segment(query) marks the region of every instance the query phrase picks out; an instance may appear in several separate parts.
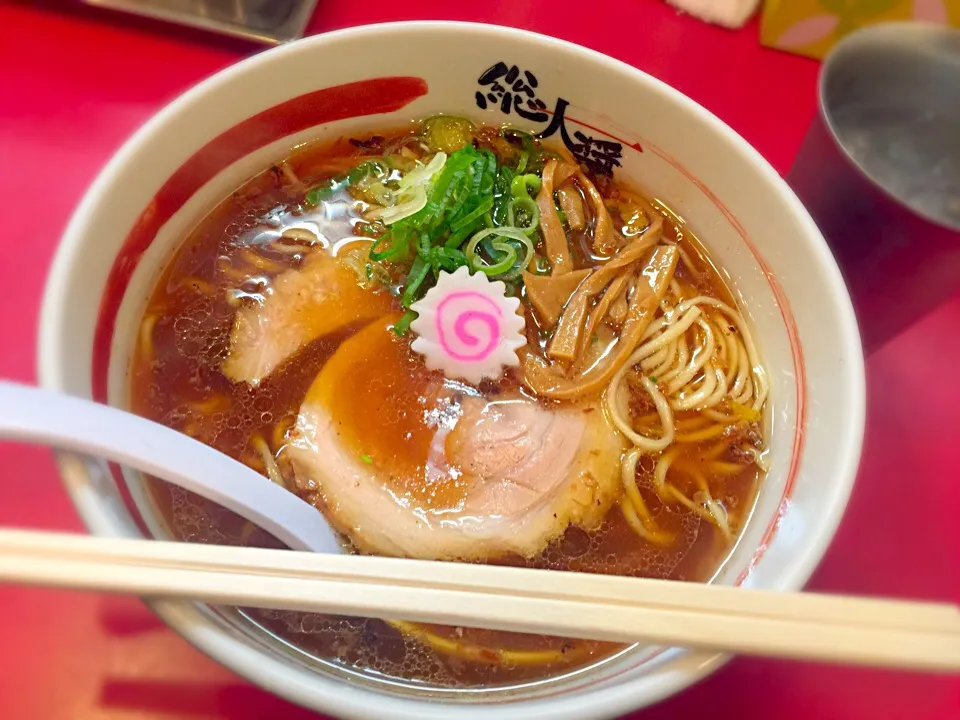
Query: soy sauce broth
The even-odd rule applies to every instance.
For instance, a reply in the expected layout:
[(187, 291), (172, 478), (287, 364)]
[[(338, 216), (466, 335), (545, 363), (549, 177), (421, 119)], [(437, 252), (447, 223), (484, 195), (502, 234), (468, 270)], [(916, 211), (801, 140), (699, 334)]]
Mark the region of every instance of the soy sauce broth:
[[(272, 251), (265, 246), (283, 232), (298, 228), (318, 234), (325, 251), (335, 253), (356, 236), (359, 219), (357, 202), (343, 191), (316, 211), (301, 206), (304, 188), (345, 170), (412, 133), (404, 129), (358, 143), (348, 138), (302, 147), (282, 162), (257, 175), (211, 211), (190, 233), (154, 287), (142, 319), (130, 375), (131, 410), (194, 437), (264, 473), (265, 464), (257, 449), (264, 443), (282, 457), (283, 435), (295, 420), (301, 400), (322, 366), (356, 327), (316, 341), (255, 388), (230, 382), (219, 369), (227, 353), (236, 299), (263, 293), (278, 274), (299, 267), (303, 253)], [(548, 680), (598, 662), (624, 649), (620, 645), (460, 628), (421, 625), (404, 632), (383, 621), (253, 609), (244, 611), (249, 621), (323, 663), (379, 681), (425, 688), (495, 688)], [(637, 537), (614, 505), (599, 531), (589, 533), (574, 526), (535, 559), (503, 558), (501, 564), (705, 582), (717, 571), (733, 546), (713, 526), (681, 506), (664, 505), (650, 489), (654, 463), (648, 457), (637, 471), (642, 495), (663, 528), (677, 535), (670, 547), (660, 547)], [(190, 542), (280, 547), (276, 540), (239, 517), (185, 491), (150, 478), (147, 484), (156, 506), (177, 539)], [(676, 278), (732, 305), (732, 297), (702, 247), (681, 220), (655, 200), (653, 206), (664, 218), (664, 233), (692, 258), (700, 272), (694, 278), (681, 267)], [(714, 479), (722, 489), (716, 496), (726, 508), (733, 526), (741, 529), (753, 507), (759, 472), (749, 469), (737, 475)], [(590, 260), (588, 243), (573, 241), (572, 247), (582, 263)], [(605, 196), (621, 189), (608, 183), (600, 186)], [(694, 461), (701, 446), (692, 446), (687, 458)]]

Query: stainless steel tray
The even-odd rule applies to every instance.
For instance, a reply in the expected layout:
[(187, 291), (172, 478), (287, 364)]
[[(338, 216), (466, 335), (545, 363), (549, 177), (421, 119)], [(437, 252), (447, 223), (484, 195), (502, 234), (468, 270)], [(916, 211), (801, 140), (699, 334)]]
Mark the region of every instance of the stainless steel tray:
[(276, 44), (296, 39), (302, 36), (318, 0), (81, 0), (84, 4), (121, 11), (158, 19), (263, 43)]

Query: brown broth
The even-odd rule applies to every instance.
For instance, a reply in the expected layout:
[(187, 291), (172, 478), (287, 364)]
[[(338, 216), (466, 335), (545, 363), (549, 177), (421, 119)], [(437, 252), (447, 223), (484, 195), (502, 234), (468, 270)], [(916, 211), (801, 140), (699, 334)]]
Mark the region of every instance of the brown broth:
[[(284, 430), (293, 423), (304, 395), (317, 373), (353, 329), (316, 341), (255, 388), (227, 381), (219, 367), (227, 353), (234, 308), (227, 293), (257, 295), (278, 273), (298, 266), (302, 255), (266, 250), (261, 244), (286, 228), (308, 225), (325, 233), (331, 247), (352, 235), (356, 218), (347, 213), (337, 217), (313, 217), (297, 204), (302, 188), (356, 164), (358, 157), (379, 152), (382, 142), (360, 147), (343, 138), (331, 144), (308, 146), (251, 180), (209, 213), (185, 240), (155, 286), (141, 324), (141, 331), (131, 366), (131, 410), (195, 437), (263, 472), (265, 466), (250, 442), (259, 435), (274, 449), (282, 446)], [(424, 687), (502, 687), (549, 679), (595, 663), (621, 650), (619, 645), (459, 628), (429, 627), (435, 641), (422, 643), (382, 621), (247, 609), (248, 619), (317, 659), (373, 679)], [(640, 490), (661, 527), (677, 537), (667, 548), (640, 539), (614, 507), (599, 530), (591, 533), (573, 527), (534, 559), (503, 558), (504, 564), (705, 582), (715, 574), (733, 545), (711, 525), (683, 507), (661, 503), (651, 489), (652, 459), (647, 458), (637, 471)], [(278, 546), (277, 541), (240, 518), (184, 491), (150, 479), (150, 491), (169, 528), (178, 539), (193, 542)], [(665, 236), (678, 243), (699, 268), (694, 277), (684, 266), (677, 270), (678, 280), (733, 305), (733, 299), (698, 241), (670, 210), (655, 202), (664, 219)], [(715, 497), (725, 505), (733, 528), (740, 530), (751, 512), (759, 477), (754, 469), (736, 475), (709, 478)], [(594, 261), (584, 235), (572, 243), (580, 265)], [(389, 439), (377, 437), (377, 422), (368, 422), (371, 445), (384, 448)], [(433, 647), (441, 638), (458, 644), (459, 656)], [(677, 460), (696, 463), (705, 440)], [(395, 141), (404, 134), (393, 133), (384, 142)]]

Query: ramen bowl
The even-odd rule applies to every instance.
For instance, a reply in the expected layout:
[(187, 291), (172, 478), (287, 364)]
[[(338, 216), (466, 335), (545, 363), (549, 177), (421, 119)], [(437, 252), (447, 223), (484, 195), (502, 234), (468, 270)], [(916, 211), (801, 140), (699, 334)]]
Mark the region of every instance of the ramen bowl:
[[(752, 331), (769, 372), (770, 392), (766, 408), (768, 467), (749, 520), (712, 583), (795, 591), (809, 578), (834, 535), (852, 487), (861, 448), (865, 407), (863, 361), (856, 321), (840, 273), (816, 226), (782, 179), (743, 139), (695, 102), (632, 67), (568, 43), (515, 30), (469, 24), (403, 23), (351, 29), (299, 41), (240, 62), (192, 89), (153, 117), (113, 158), (89, 190), (64, 234), (48, 282), (41, 318), (40, 379), (46, 387), (123, 407), (130, 406), (128, 371), (139, 319), (152, 287), (184, 237), (210, 209), (247, 180), (307, 141), (366, 135), (434, 114), (453, 114), (491, 125), (511, 124), (537, 134), (661, 199), (698, 235), (729, 286)], [(648, 705), (693, 683), (723, 664), (723, 655), (638, 645), (568, 675), (510, 687), (413, 689), (366, 677), (320, 662), (272, 637), (235, 611), (179, 601), (149, 601), (156, 614), (197, 648), (261, 687), (301, 705), (340, 717), (399, 719), (498, 718), (608, 718)], [(167, 536), (169, 531), (138, 476), (86, 457), (61, 453), (58, 463), (70, 496), (92, 534), (115, 537)]]

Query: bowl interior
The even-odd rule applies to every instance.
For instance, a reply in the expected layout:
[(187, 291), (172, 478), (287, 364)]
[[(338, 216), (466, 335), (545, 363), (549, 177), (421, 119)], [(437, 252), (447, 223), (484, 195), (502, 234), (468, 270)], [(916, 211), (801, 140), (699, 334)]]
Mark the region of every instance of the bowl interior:
[[(715, 582), (793, 589), (805, 582), (828, 544), (844, 507), (859, 456), (863, 417), (862, 358), (853, 314), (836, 266), (807, 214), (773, 170), (735, 134), (700, 107), (655, 80), (610, 59), (561, 42), (501, 28), (421, 23), (363, 28), (298, 42), (242, 62), (205, 82), (164, 110), (128, 143), (96, 181), (67, 230), (48, 285), (41, 327), (42, 384), (126, 407), (128, 365), (138, 319), (152, 284), (188, 230), (214, 205), (244, 181), (306, 140), (361, 134), (440, 112), (464, 115), (484, 124), (511, 124), (547, 135), (592, 163), (617, 163), (616, 175), (667, 204), (692, 227), (726, 277), (750, 323), (772, 382), (768, 411), (771, 462), (751, 519)], [(163, 603), (157, 609), (187, 638), (237, 671), (297, 701), (330, 712), (391, 717), (451, 717), (452, 709), (361, 687), (346, 687), (237, 627), (233, 618), (183, 603)], [(690, 682), (717, 663), (710, 655), (669, 653), (656, 656), (641, 650), (559, 684), (513, 691), (506, 697), (455, 695), (454, 701), (499, 716), (604, 717), (650, 702)], [(66, 455), (60, 462), (69, 491), (93, 533), (134, 536), (141, 532), (119, 486), (127, 485), (149, 531), (167, 534), (133, 474), (120, 484), (101, 463)], [(809, 408), (830, 408), (812, 423)]]

